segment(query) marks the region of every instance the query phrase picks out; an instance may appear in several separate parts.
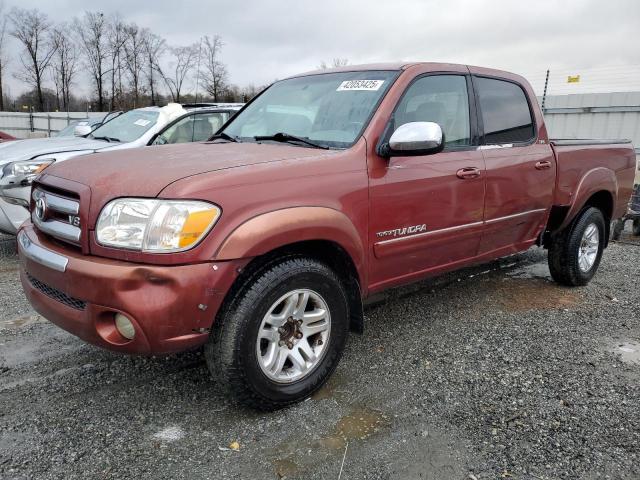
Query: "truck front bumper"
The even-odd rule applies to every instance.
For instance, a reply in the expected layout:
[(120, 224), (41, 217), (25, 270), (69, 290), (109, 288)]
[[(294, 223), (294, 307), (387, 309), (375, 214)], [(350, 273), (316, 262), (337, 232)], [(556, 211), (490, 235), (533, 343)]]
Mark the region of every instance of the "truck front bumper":
[[(18, 233), (18, 249), (21, 266), (20, 273), (21, 282), (28, 299), (38, 313), (60, 327), (88, 342), (110, 350), (138, 354), (168, 354), (198, 347), (207, 341), (209, 331), (226, 293), (247, 261), (209, 262), (179, 266), (155, 266), (131, 263), (84, 255), (70, 247), (66, 248), (50, 241), (27, 222)], [(133, 339), (124, 338), (115, 326), (115, 316), (119, 313), (125, 315), (133, 325), (135, 332)]]

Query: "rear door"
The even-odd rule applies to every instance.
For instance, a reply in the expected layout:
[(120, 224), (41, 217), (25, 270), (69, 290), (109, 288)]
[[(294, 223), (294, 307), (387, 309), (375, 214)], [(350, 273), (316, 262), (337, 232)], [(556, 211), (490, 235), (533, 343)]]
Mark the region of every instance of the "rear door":
[(386, 131), (388, 136), (401, 125), (410, 122), (436, 122), (441, 126), (445, 139), (445, 149), (441, 153), (419, 156), (394, 157), (388, 160), (378, 157), (371, 163), (370, 178), (370, 243), (373, 247), (371, 258), (370, 283), (373, 290), (418, 278), (427, 272), (448, 267), (476, 256), (482, 230), (484, 191), (484, 164), (482, 152), (477, 149), (475, 106), (472, 98), (470, 76), (462, 73), (439, 73), (419, 76), (408, 86), (395, 109)]
[(481, 146), (486, 168), (485, 223), (479, 254), (487, 256), (498, 256), (525, 248), (534, 242), (544, 226), (552, 200), (556, 172), (555, 157), (546, 140), (538, 140), (538, 132), (532, 106), (523, 87), (514, 81), (483, 76), (473, 76), (479, 115), (479, 126), (481, 130)]

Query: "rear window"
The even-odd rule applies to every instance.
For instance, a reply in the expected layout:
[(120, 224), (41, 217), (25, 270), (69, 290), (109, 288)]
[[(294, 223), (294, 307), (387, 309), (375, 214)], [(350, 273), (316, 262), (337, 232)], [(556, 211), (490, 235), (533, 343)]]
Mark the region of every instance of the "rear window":
[(523, 89), (514, 83), (495, 79), (476, 77), (474, 81), (479, 100), (484, 130), (484, 139), (486, 144), (497, 144), (527, 142), (535, 137), (534, 126), (528, 102)]

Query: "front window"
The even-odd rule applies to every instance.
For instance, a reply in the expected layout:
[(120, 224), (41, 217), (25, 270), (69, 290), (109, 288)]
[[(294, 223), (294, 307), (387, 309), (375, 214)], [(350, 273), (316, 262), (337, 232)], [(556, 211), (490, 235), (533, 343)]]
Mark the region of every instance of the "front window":
[(397, 71), (357, 71), (353, 72), (330, 73), (293, 78), (277, 82), (270, 87), (234, 118), (223, 133), (243, 141), (255, 141), (256, 136), (261, 137), (284, 133), (306, 139), (316, 144), (328, 147), (343, 148), (349, 147), (356, 141), (367, 124), (374, 110), (397, 75)]
[(89, 138), (100, 139), (115, 142), (119, 142), (126, 143), (135, 141), (156, 124), (160, 112), (152, 110), (132, 110), (117, 117), (93, 131)]

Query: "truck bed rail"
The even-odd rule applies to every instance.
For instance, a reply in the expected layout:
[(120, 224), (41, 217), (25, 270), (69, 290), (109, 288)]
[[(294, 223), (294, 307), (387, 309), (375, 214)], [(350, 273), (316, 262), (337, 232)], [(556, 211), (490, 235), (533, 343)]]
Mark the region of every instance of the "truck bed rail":
[(554, 139), (553, 138), (548, 141), (553, 145), (558, 146), (567, 146), (590, 145), (619, 144), (630, 144), (632, 140), (626, 139), (562, 139), (564, 138)]

